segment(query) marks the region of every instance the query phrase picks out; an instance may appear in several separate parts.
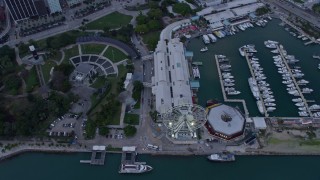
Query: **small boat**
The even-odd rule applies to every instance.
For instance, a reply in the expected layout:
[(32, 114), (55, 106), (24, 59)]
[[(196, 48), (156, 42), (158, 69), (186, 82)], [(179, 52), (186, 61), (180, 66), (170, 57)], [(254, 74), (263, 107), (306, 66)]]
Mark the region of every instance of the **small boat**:
[(227, 90), (227, 95), (237, 95), (241, 93), (240, 91), (233, 90), (229, 90), (228, 92)]
[(199, 66), (204, 64), (201, 62), (192, 62), (192, 66), (193, 65)]
[(298, 109), (301, 111), (306, 111), (307, 108), (305, 107), (299, 107)]
[(206, 158), (208, 158), (208, 160), (218, 162), (230, 162), (235, 161), (235, 157), (234, 154), (228, 153), (214, 153), (216, 154), (212, 154)]
[(299, 107), (301, 107), (305, 105), (303, 102), (298, 103), (294, 104)]
[(320, 110), (320, 105), (314, 104), (308, 107), (310, 108), (308, 109), (313, 110)]
[(257, 104), (258, 109), (261, 114), (264, 114), (263, 104), (262, 101), (258, 101), (256, 102)]
[(274, 103), (265, 103), (265, 106), (276, 106), (276, 104)]
[(302, 98), (296, 98), (291, 100), (294, 102), (302, 102), (303, 101)]
[(305, 111), (300, 111), (298, 112), (299, 116), (304, 117), (308, 116), (308, 113)]
[(208, 51), (208, 48), (206, 47), (203, 48), (202, 49), (201, 47), (200, 52), (204, 52)]
[(268, 98), (264, 99), (264, 102), (275, 102), (275, 99), (271, 98)]
[(229, 87), (231, 87), (235, 85), (234, 83), (224, 83), (224, 86)]
[(302, 93), (309, 93), (313, 92), (313, 89), (307, 88), (303, 88), (302, 91)]
[(272, 112), (277, 109), (274, 107), (267, 107), (267, 110), (266, 108), (267, 112)]

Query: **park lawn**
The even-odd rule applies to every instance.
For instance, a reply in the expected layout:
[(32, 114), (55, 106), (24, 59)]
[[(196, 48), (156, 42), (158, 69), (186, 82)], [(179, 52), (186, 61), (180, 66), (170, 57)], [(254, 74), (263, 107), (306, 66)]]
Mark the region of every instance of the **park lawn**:
[(127, 59), (127, 55), (120, 50), (112, 46), (109, 46), (107, 50), (105, 52), (103, 56), (104, 56), (110, 60), (115, 63), (116, 62), (118, 62), (122, 60)]
[(98, 77), (97, 77), (93, 84), (90, 86), (93, 88), (97, 88), (95, 89), (101, 88), (105, 86), (107, 81), (107, 78), (103, 77), (105, 76), (100, 76)]
[(95, 54), (99, 55), (104, 49), (106, 46), (107, 45), (99, 44), (83, 44), (81, 45), (82, 53), (85, 54)]
[(106, 27), (110, 28), (111, 29), (120, 28), (118, 27), (124, 26), (130, 23), (132, 16), (122, 14), (118, 12), (114, 12), (112, 13), (107, 15), (103, 17), (91, 22), (86, 25), (86, 28), (89, 30), (102, 30)]
[(127, 124), (134, 125), (139, 125), (139, 115), (135, 114), (126, 113), (124, 118), (124, 122)]
[(156, 47), (157, 44), (159, 40), (161, 31), (157, 31), (153, 32), (150, 32), (146, 34), (142, 35), (143, 41), (147, 46), (150, 51), (153, 51)]
[(64, 63), (69, 63), (69, 59), (72, 57), (79, 55), (79, 52), (78, 45), (74, 45), (72, 48), (64, 50), (65, 54), (65, 56), (63, 62)]
[(52, 61), (48, 61), (48, 59), (42, 67), (42, 70), (44, 78), (46, 83), (48, 83), (48, 82), (50, 78), (50, 74), (51, 68), (56, 66), (56, 63)]
[[(105, 104), (108, 100), (107, 98), (110, 93), (114, 94), (116, 98), (117, 96), (118, 98), (119, 93), (117, 89), (118, 85), (118, 82), (120, 82), (122, 77), (125, 77), (128, 71), (126, 67), (123, 65), (119, 65), (118, 68), (118, 76), (108, 77), (107, 76), (107, 80), (110, 84), (111, 88), (107, 95), (101, 101), (91, 112), (89, 115), (89, 120), (91, 117), (91, 119), (95, 118), (94, 114), (100, 110), (101, 106), (101, 105)], [(120, 122), (121, 108), (121, 104), (118, 108), (118, 111), (115, 113), (111, 122), (111, 125), (118, 125)], [(95, 96), (91, 96), (92, 105), (98, 101)]]
[(35, 88), (39, 86), (39, 83), (35, 67), (33, 67), (29, 72), (29, 73), (26, 79), (25, 78), (26, 88), (26, 92), (32, 92)]

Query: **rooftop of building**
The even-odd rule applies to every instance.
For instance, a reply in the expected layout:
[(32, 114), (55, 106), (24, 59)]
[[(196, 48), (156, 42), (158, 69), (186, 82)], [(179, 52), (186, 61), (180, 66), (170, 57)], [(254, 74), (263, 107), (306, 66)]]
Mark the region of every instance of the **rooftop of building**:
[(209, 109), (207, 116), (208, 121), (215, 131), (226, 135), (230, 136), (237, 133), (242, 131), (245, 121), (245, 119), (241, 113), (236, 109), (230, 106), (229, 106), (223, 104), (216, 106), (215, 106)]

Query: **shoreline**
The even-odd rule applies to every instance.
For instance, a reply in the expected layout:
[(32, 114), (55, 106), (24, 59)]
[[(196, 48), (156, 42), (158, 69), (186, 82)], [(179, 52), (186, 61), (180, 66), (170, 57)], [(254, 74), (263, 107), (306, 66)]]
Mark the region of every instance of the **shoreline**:
[[(17, 156), (32, 152), (36, 153), (57, 154), (64, 154), (85, 153), (91, 153), (91, 150), (85, 149), (47, 149), (35, 148), (31, 148), (25, 147), (27, 148), (20, 148), (4, 155), (0, 155), (0, 162), (7, 160), (8, 160)], [(237, 156), (320, 156), (320, 152), (316, 153), (298, 152), (283, 152), (269, 151), (265, 151), (260, 151), (238, 152), (233, 153)], [(204, 156), (211, 155), (207, 153), (187, 152), (158, 151), (152, 152), (142, 152), (138, 151), (139, 154), (154, 156)], [(119, 154), (123, 152), (115, 151), (105, 151), (108, 153), (115, 154)]]

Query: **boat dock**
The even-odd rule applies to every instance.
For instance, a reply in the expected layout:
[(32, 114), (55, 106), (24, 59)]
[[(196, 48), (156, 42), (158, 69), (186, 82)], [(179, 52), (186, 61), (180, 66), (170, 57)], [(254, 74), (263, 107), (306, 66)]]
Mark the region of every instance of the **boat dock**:
[(94, 165), (104, 165), (106, 153), (106, 146), (93, 146), (92, 150), (91, 159), (92, 160), (80, 160), (80, 163), (84, 163)]
[(289, 66), (286, 59), (283, 54), (283, 50), (278, 46), (280, 45), (277, 45), (277, 48), (280, 53), (281, 58), (289, 72), (291, 76), (295, 86), (298, 91), (299, 94), (304, 103), (308, 113), (309, 113), (310, 117), (313, 117), (313, 115), (309, 108), (307, 101), (304, 96), (298, 84), (297, 83), (295, 78), (294, 77), (290, 67)]
[(136, 155), (137, 155), (136, 151), (136, 147), (134, 146), (124, 146), (123, 148), (122, 146), (122, 151), (121, 164), (136, 164)]
[(222, 75), (221, 71), (219, 67), (219, 63), (217, 55), (215, 55), (216, 66), (218, 71), (220, 84), (221, 84), (221, 89), (223, 96), (225, 102), (238, 102), (242, 103), (244, 108), (246, 118), (247, 117), (249, 117), (249, 112), (247, 108), (246, 103), (244, 99), (228, 99), (226, 95), (225, 90), (223, 83)]
[[(250, 70), (251, 75), (254, 80), (257, 81), (254, 74), (251, 64), (249, 60), (249, 58), (246, 51), (245, 53), (244, 51), (246, 61), (247, 61), (248, 66)], [(261, 103), (262, 105), (265, 117), (269, 117), (269, 115), (267, 111), (262, 97), (260, 91), (259, 92), (259, 100), (263, 103)]]
[(310, 41), (306, 42), (305, 44), (304, 42), (304, 45), (308, 45), (314, 43), (320, 44), (320, 42), (318, 42), (315, 38), (310, 36), (303, 31), (295, 25), (293, 24), (289, 21), (282, 17), (279, 18), (288, 25), (293, 28), (301, 34), (308, 38)]

